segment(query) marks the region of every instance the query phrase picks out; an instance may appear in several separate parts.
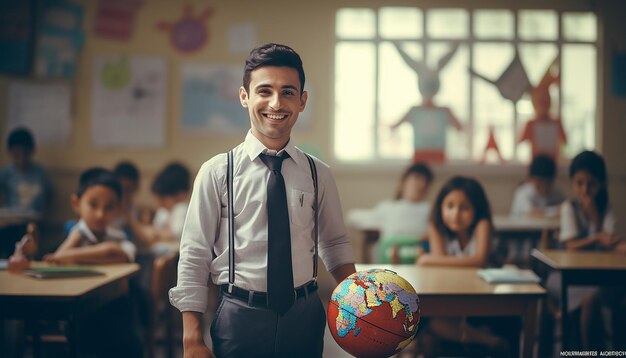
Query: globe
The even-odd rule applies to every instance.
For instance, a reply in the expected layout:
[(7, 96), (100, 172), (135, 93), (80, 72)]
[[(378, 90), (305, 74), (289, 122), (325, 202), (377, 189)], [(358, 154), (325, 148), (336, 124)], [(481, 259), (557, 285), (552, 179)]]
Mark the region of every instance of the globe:
[(327, 312), (328, 325), (331, 333), (338, 345), (347, 352), (357, 357), (388, 357), (397, 353), (407, 346), (416, 335), (420, 318), (419, 309), (419, 298), (414, 288), (404, 279), (391, 270), (383, 269), (372, 269), (364, 271), (359, 271), (349, 276), (335, 288), (331, 296)]

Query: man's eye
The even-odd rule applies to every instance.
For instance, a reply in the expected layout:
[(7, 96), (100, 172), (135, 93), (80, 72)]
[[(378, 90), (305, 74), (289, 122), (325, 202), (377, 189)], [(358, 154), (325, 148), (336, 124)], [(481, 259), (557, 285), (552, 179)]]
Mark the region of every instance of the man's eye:
[(285, 91), (283, 91), (283, 95), (291, 96), (295, 95), (295, 91), (289, 90)]

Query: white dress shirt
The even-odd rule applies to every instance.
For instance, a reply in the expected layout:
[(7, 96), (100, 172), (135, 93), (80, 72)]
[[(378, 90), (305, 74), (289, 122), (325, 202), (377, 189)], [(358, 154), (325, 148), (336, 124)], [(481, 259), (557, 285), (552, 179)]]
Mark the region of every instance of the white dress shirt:
[[(592, 223), (590, 223), (581, 210), (576, 210), (569, 200), (562, 203), (561, 207), (560, 222), (560, 231), (559, 240), (563, 242), (574, 239), (583, 238), (599, 232), (605, 232), (613, 235), (616, 221), (612, 210), (608, 208), (603, 220), (601, 229), (597, 227)], [(579, 229), (578, 222), (580, 220), (581, 227)]]
[(125, 232), (110, 226), (107, 227), (104, 239), (100, 241), (87, 225), (83, 219), (80, 219), (77, 224), (73, 226), (70, 232), (78, 231), (81, 237), (78, 246), (79, 247), (89, 246), (111, 241), (119, 244), (122, 250), (127, 256), (130, 262), (135, 262), (136, 248), (134, 244), (128, 240)]
[(563, 202), (564, 197), (558, 190), (552, 190), (547, 196), (543, 196), (538, 193), (536, 187), (532, 183), (527, 181), (518, 187), (515, 192), (511, 210), (511, 216), (527, 216), (535, 209), (542, 209), (549, 212), (557, 213), (559, 205)]
[[(270, 172), (258, 156), (262, 153), (273, 155), (287, 152), (290, 156), (282, 162), (282, 172), (285, 182), (289, 209), (294, 287), (302, 286), (313, 278), (314, 236), (314, 187), (309, 163), (305, 155), (290, 142), (280, 153), (269, 150), (248, 131), (245, 141), (234, 149), (234, 185), (235, 285), (245, 289), (266, 292), (267, 246), (267, 183)], [(203, 164), (196, 177), (181, 240), (177, 287), (170, 289), (170, 302), (181, 311), (205, 312), (208, 297), (207, 284), (210, 275), (214, 283), (219, 285), (228, 283), (228, 244), (227, 155), (223, 152)], [(329, 272), (344, 264), (354, 263), (353, 250), (346, 234), (339, 197), (335, 182), (327, 165), (316, 159), (318, 177), (319, 203), (319, 254)]]

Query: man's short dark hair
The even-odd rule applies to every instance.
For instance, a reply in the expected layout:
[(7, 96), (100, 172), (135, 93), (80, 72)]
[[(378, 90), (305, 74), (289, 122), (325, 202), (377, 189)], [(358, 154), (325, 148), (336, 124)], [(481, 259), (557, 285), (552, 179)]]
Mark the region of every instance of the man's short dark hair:
[(80, 175), (78, 188), (77, 189), (76, 194), (79, 198), (91, 187), (98, 185), (104, 186), (114, 191), (119, 201), (122, 196), (122, 190), (121, 185), (115, 174), (109, 170), (99, 167), (94, 167), (86, 170)]
[(550, 156), (544, 155), (537, 155), (532, 161), (529, 168), (529, 177), (535, 177), (542, 178), (550, 180), (554, 180), (556, 176), (556, 164), (554, 160)]
[(172, 196), (180, 193), (189, 191), (190, 187), (190, 172), (183, 164), (174, 162), (168, 165), (156, 176), (152, 185), (151, 189), (154, 194), (161, 196)]
[(30, 151), (35, 150), (35, 142), (32, 133), (27, 128), (23, 127), (19, 127), (12, 130), (8, 137), (7, 141), (7, 145), (8, 151), (16, 147), (22, 147)]
[(301, 86), (300, 91), (301, 95), (304, 91), (305, 79), (305, 74), (303, 68), (302, 61), (299, 55), (293, 49), (288, 46), (274, 43), (269, 43), (255, 48), (250, 53), (245, 63), (243, 79), (243, 85), (247, 92), (250, 93), (250, 82), (251, 72), (258, 68), (266, 66), (289, 67), (297, 70)]
[(132, 163), (128, 161), (122, 161), (117, 164), (113, 171), (116, 176), (121, 179), (121, 178), (128, 179), (137, 184), (139, 183), (140, 176), (139, 171), (136, 166)]

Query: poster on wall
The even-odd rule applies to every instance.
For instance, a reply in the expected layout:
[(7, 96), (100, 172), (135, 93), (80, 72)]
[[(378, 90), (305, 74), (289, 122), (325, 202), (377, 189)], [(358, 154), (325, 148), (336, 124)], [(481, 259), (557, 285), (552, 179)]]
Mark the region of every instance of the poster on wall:
[(128, 41), (132, 36), (134, 28), (136, 15), (142, 4), (142, 0), (99, 0), (95, 16), (94, 30), (94, 34), (100, 37), (121, 41)]
[(214, 65), (195, 63), (187, 63), (182, 65), (181, 76), (181, 117), (183, 130), (191, 132), (203, 131), (209, 133), (229, 133), (233, 134), (245, 132), (249, 127), (249, 121), (247, 112), (241, 105), (239, 99), (239, 89), (241, 85), (242, 71), (241, 66), (229, 65)]
[(63, 1), (55, 0), (46, 4), (37, 36), (37, 44), (35, 50), (35, 75), (42, 77), (69, 78), (74, 76), (76, 69), (79, 54), (84, 44), (84, 33), (82, 30), (82, 23), (84, 10), (81, 6)]
[(0, 73), (23, 75), (29, 74), (31, 70), (34, 38), (35, 30), (35, 5), (33, 0), (26, 1), (0, 1)]
[(71, 90), (69, 84), (36, 84), (17, 82), (12, 82), (9, 87), (8, 116), (8, 125), (7, 132), (16, 127), (26, 127), (30, 129), (34, 136), (37, 144), (59, 144), (66, 143), (69, 139), (71, 124)]
[(165, 135), (166, 71), (166, 61), (160, 58), (111, 56), (101, 56), (94, 59), (92, 79), (91, 128), (92, 139), (94, 144), (99, 147), (159, 147), (164, 144)]

